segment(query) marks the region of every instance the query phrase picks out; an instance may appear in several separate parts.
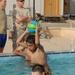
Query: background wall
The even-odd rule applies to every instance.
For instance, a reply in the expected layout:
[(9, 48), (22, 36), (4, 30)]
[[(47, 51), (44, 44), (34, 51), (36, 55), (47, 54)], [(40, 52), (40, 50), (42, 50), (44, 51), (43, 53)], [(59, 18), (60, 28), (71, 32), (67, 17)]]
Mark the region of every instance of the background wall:
[[(7, 14), (8, 14), (10, 13), (8, 12), (13, 10), (13, 4), (16, 4), (16, 0), (7, 0), (6, 13)], [(25, 0), (24, 8), (25, 7), (29, 7), (29, 1), (31, 0)]]
[[(35, 0), (35, 11), (36, 9), (39, 13), (44, 14), (43, 10), (44, 12), (44, 0)], [(16, 0), (7, 0), (6, 13), (7, 14), (8, 14), (10, 13), (8, 12), (13, 10), (13, 4), (16, 4)], [(25, 7), (30, 7), (31, 9), (31, 13), (33, 16), (33, 0), (25, 0), (24, 8)]]
[[(37, 12), (40, 13), (43, 15), (44, 15), (44, 0), (35, 0), (35, 10), (39, 11)], [(16, 4), (16, 0), (7, 0), (6, 13), (7, 14), (8, 14), (10, 13), (8, 12), (13, 10), (13, 4)], [(33, 16), (33, 0), (25, 0), (24, 8), (25, 7), (30, 7), (31, 9), (31, 13)], [(60, 5), (60, 15), (63, 15), (63, 6), (64, 0), (59, 1), (61, 2)]]
[(61, 0), (60, 3), (60, 15), (63, 15), (64, 9), (64, 0)]

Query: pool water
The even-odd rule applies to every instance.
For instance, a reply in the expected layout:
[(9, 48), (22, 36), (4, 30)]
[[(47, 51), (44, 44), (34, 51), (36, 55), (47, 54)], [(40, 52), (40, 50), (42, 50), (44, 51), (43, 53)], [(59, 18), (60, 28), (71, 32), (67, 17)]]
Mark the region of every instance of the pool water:
[(16, 56), (13, 56), (9, 57), (1, 57), (0, 60), (1, 61), (0, 64), (0, 75), (30, 75), (31, 67), (27, 65), (27, 64), (24, 57)]
[[(52, 60), (50, 63), (53, 75), (75, 75), (75, 58), (69, 58), (71, 59), (67, 58), (65, 59), (64, 58), (60, 59)], [(73, 61), (73, 59), (74, 59), (74, 60)]]
[[(54, 53), (55, 52), (51, 53), (47, 53), (47, 59), (49, 66), (50, 67), (52, 71), (52, 75), (75, 75), (75, 53), (73, 52), (60, 52), (62, 53), (58, 52)], [(17, 56), (13, 55), (3, 55), (1, 56), (0, 57), (0, 75), (31, 75), (31, 71), (32, 67), (30, 65), (29, 67), (24, 57)]]

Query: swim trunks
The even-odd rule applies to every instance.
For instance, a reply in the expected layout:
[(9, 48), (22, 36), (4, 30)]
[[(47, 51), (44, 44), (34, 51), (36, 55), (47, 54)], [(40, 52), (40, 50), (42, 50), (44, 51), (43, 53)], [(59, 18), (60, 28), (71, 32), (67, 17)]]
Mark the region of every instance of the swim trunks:
[(4, 48), (6, 42), (7, 36), (7, 34), (0, 34), (0, 47), (3, 48)]

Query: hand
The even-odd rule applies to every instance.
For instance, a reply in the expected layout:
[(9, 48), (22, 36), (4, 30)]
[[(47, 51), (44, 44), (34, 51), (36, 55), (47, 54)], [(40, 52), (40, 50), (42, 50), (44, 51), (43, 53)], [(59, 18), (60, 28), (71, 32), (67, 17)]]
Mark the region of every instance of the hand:
[(17, 15), (16, 16), (17, 19), (21, 18), (21, 16)]
[(28, 16), (27, 22), (30, 22), (32, 20), (32, 16), (30, 16), (32, 15)]
[(16, 19), (16, 21), (19, 25), (20, 23), (20, 21)]
[(28, 33), (29, 33), (28, 29), (26, 29), (25, 32)]
[(31, 17), (31, 15), (28, 15), (28, 17)]
[(40, 26), (37, 26), (36, 28), (36, 32), (37, 30), (39, 33), (40, 29)]

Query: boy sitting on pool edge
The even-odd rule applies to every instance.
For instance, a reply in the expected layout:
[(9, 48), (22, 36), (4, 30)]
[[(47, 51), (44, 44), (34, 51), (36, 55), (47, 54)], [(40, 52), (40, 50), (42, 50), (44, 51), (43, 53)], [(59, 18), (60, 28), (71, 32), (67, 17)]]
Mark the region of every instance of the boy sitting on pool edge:
[[(35, 35), (28, 35), (29, 33), (27, 29), (26, 30), (17, 40), (17, 42), (20, 46), (14, 50), (14, 54), (19, 54), (17, 55), (25, 56), (27, 61), (31, 61), (31, 64), (35, 64), (33, 65), (38, 64), (43, 65), (45, 70), (46, 75), (52, 75), (51, 71), (48, 66), (47, 62), (46, 57), (43, 46), (41, 44), (40, 46), (39, 33), (39, 28), (37, 25)], [(27, 37), (25, 42), (20, 41), (27, 35), (29, 36)], [(21, 52), (24, 48), (25, 52), (26, 53)]]

